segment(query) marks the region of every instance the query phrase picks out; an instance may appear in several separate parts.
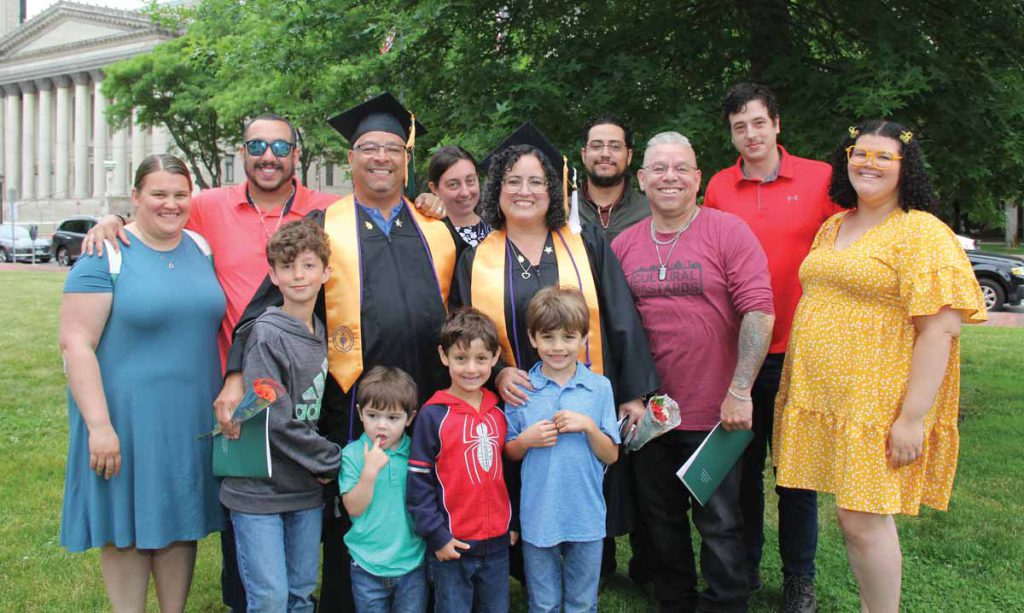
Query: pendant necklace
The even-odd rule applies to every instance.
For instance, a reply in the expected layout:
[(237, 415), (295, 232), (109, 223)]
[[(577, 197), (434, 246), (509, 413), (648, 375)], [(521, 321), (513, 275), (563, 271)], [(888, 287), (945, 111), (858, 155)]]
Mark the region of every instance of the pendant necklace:
[(508, 244), (512, 247), (515, 258), (519, 265), (522, 271), (520, 275), (522, 279), (527, 280), (532, 276), (530, 271), (533, 265), (528, 265), (527, 260), (515, 246), (510, 239)]
[(295, 199), (297, 191), (293, 183), (293, 188), (289, 198), (284, 205), (279, 216), (273, 232), (270, 232), (265, 220), (269, 215), (269, 211), (265, 214), (255, 203), (248, 189), (246, 189), (246, 195), (247, 201), (257, 214), (266, 239), (269, 239), (280, 227), (284, 219), (290, 211)]
[[(700, 211), (699, 207), (695, 207), (693, 214), (683, 227), (675, 233), (675, 236), (671, 239), (663, 241), (657, 238), (652, 217), (650, 228), (652, 241), (655, 245), (656, 253), (659, 261), (658, 276), (658, 281), (664, 281), (667, 276), (667, 267), (673, 251), (680, 237), (690, 226), (696, 218)], [(660, 251), (660, 246), (671, 245), (663, 261)]]
[(167, 268), (170, 270), (174, 270), (175, 268), (174, 262), (172, 258), (168, 257), (165, 257), (163, 254), (159, 255), (160, 259), (166, 262)]

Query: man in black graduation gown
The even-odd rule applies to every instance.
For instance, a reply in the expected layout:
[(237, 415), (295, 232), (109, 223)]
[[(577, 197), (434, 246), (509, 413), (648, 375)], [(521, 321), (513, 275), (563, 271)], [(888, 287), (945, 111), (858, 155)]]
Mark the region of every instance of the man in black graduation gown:
[[(319, 429), (329, 439), (343, 446), (362, 435), (362, 427), (354, 408), (359, 375), (380, 364), (404, 369), (417, 383), (421, 404), (434, 392), (449, 385), (447, 372), (437, 356), (438, 333), (446, 317), (447, 294), (460, 242), (442, 221), (424, 218), (401, 196), (406, 178), (408, 148), (415, 133), (424, 134), (424, 128), (389, 94), (383, 94), (329, 120), (354, 145), (349, 153), (354, 194), (308, 216), (325, 227), (331, 241), (332, 277), (318, 299), (316, 313), (325, 323), (328, 337), (330, 372), (324, 391)], [(338, 498), (337, 482), (329, 484), (323, 534), (324, 560), (320, 602), (321, 611), (354, 611), (350, 588), (349, 557), (342, 538), (351, 524)], [(226, 370), (240, 372), (247, 325), (269, 306), (281, 305), (280, 291), (267, 280), (261, 286), (238, 323)]]

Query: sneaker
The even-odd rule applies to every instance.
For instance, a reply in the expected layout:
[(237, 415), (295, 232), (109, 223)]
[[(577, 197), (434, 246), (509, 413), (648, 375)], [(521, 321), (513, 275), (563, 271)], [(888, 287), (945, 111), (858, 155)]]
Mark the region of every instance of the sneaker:
[(783, 604), (782, 609), (783, 613), (815, 613), (817, 609), (813, 576), (795, 575), (785, 577), (783, 589)]

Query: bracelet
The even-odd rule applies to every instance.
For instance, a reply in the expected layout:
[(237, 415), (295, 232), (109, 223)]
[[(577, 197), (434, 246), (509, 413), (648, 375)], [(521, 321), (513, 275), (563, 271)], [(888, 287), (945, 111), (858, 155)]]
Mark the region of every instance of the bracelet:
[(118, 218), (122, 223), (122, 226), (128, 225), (128, 221), (126, 217), (120, 214), (115, 213), (114, 216)]
[(752, 396), (743, 396), (734, 391), (731, 385), (728, 389), (728, 394), (734, 398), (743, 402), (748, 402), (752, 401)]

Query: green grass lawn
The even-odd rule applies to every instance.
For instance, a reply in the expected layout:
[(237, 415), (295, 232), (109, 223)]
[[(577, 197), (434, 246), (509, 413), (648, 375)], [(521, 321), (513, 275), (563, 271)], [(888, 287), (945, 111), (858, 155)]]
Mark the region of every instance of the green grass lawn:
[(1007, 254), (1011, 255), (1024, 256), (1024, 245), (1020, 245), (1014, 248), (1006, 247), (1004, 243), (1000, 242), (978, 242), (978, 250), (989, 252)]
[[(970, 328), (964, 332), (961, 461), (949, 513), (923, 509), (921, 517), (898, 519), (905, 556), (904, 611), (989, 611), (1007, 613), (1024, 610), (1024, 488), (1020, 484), (1024, 469), (1020, 430), (1024, 422), (1020, 380), (1024, 363), (1024, 329)], [(64, 381), (57, 343), (57, 316), (63, 272), (0, 272), (0, 314), (3, 332), (0, 358), (0, 496), (0, 611), (100, 611), (108, 610), (96, 553), (68, 554), (59, 545), (60, 513), (67, 439)], [(822, 496), (817, 587), (821, 611), (857, 611), (859, 604), (830, 497)], [(202, 541), (188, 610), (219, 612), (219, 542), (215, 535)], [(619, 540), (620, 576), (607, 587), (601, 598), (601, 611), (641, 611), (653, 608), (650, 599), (621, 575), (628, 559), (628, 544)], [(751, 611), (775, 611), (780, 603), (781, 581), (775, 535), (769, 532), (762, 572), (766, 588), (752, 597)], [(775, 525), (773, 493), (769, 495), (769, 526)], [(516, 588), (513, 602), (523, 602)], [(151, 593), (151, 610), (157, 610)]]

